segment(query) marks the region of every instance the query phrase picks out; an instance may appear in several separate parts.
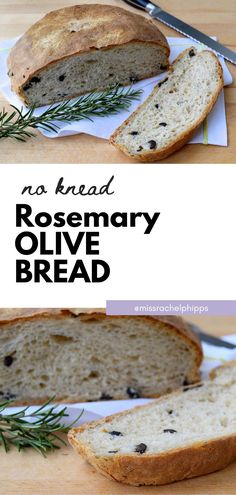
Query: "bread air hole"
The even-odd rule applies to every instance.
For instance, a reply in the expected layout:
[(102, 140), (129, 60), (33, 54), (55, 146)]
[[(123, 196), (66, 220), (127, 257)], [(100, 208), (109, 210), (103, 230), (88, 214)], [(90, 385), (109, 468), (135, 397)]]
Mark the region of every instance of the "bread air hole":
[(51, 335), (50, 338), (58, 343), (62, 344), (65, 343), (73, 342), (73, 338), (68, 336), (55, 334), (56, 335)]

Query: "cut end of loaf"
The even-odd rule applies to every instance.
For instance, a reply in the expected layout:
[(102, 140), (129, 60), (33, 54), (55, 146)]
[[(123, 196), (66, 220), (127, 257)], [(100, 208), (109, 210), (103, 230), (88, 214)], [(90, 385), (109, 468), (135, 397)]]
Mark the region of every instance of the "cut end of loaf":
[(140, 80), (160, 74), (168, 67), (168, 60), (165, 48), (159, 48), (156, 44), (135, 42), (104, 50), (90, 50), (89, 52), (71, 56), (63, 60), (52, 64), (46, 69), (39, 71), (22, 86), (22, 92), (24, 99), (28, 106), (39, 106), (51, 104), (63, 100), (67, 100), (85, 93), (92, 92), (96, 90), (104, 90), (117, 84), (127, 86)]
[(115, 132), (110, 138), (110, 142), (126, 154), (140, 161), (157, 161), (167, 157), (187, 143), (213, 107), (223, 86), (223, 75), (221, 66), (216, 56), (210, 51), (197, 51), (193, 46), (181, 54), (176, 60), (171, 69), (157, 85), (147, 99)]
[(186, 327), (182, 320), (156, 318), (141, 316), (134, 317), (124, 316), (112, 317), (97, 313), (81, 313), (77, 316), (69, 312), (42, 311), (41, 315), (37, 312), (16, 317), (7, 315), (6, 320), (0, 323), (0, 398), (12, 398), (19, 404), (41, 403), (53, 396), (58, 400), (67, 402), (138, 398), (139, 397), (155, 397), (181, 386), (184, 382), (193, 383), (199, 380), (199, 368), (202, 357), (201, 345)]
[(209, 473), (221, 469), (236, 459), (236, 362), (229, 366), (219, 368), (214, 379), (209, 380), (200, 385), (188, 390), (170, 394), (145, 406), (137, 407), (131, 410), (71, 430), (69, 434), (69, 440), (73, 447), (99, 471), (106, 476), (128, 484), (141, 485), (155, 485), (168, 483)]

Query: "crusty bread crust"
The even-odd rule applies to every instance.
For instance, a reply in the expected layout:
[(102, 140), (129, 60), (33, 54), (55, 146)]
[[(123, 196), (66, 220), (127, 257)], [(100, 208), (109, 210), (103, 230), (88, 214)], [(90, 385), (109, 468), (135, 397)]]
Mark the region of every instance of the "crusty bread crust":
[[(41, 321), (45, 321), (55, 319), (63, 321), (66, 318), (74, 318), (79, 317), (83, 321), (90, 319), (98, 322), (103, 319), (120, 320), (130, 318), (130, 316), (112, 316), (106, 315), (104, 310), (90, 310), (86, 311), (77, 309), (49, 309), (45, 308), (37, 309), (32, 308), (30, 309), (0, 309), (0, 329), (8, 327), (10, 332), (11, 324), (13, 323)], [(147, 316), (132, 316), (136, 319), (141, 319), (152, 325), (160, 330), (160, 322), (163, 326), (163, 329), (173, 332), (191, 348), (193, 349), (195, 356), (195, 365), (191, 377), (191, 383), (198, 383), (200, 378), (199, 370), (203, 357), (202, 347), (199, 339), (196, 334), (192, 331), (182, 318), (173, 316)], [(58, 402), (66, 402), (70, 403), (79, 401), (71, 397), (61, 397), (59, 396), (54, 399)], [(31, 397), (25, 401), (19, 400), (14, 401), (14, 405), (28, 405), (32, 403)], [(45, 396), (43, 400), (34, 401), (35, 404), (41, 404), (51, 397)], [(155, 395), (146, 395), (147, 398), (154, 398), (159, 397), (159, 393)], [(122, 395), (119, 399), (125, 399)]]
[[(223, 73), (222, 67), (217, 57), (213, 52), (208, 52), (217, 60), (217, 70), (219, 81), (217, 88), (205, 110), (199, 118), (197, 122), (188, 129), (189, 130), (184, 132), (170, 145), (168, 145), (160, 150), (156, 150), (150, 151), (148, 150), (138, 154), (133, 154), (128, 152), (127, 148), (116, 142), (116, 139), (119, 134), (133, 119), (136, 114), (145, 107), (149, 100), (152, 99), (153, 93), (158, 92), (158, 86), (156, 86), (146, 100), (132, 113), (130, 117), (121, 124), (110, 137), (110, 143), (119, 149), (127, 155), (141, 162), (151, 162), (163, 160), (183, 147), (193, 136), (197, 129), (202, 123), (211, 111), (217, 100), (220, 93), (224, 86)], [(190, 49), (187, 49), (178, 56), (174, 62), (174, 64)], [(169, 71), (170, 75), (173, 70), (171, 67)]]
[(96, 4), (86, 4), (67, 7), (50, 12), (30, 28), (18, 41), (12, 49), (8, 58), (8, 66), (11, 77), (12, 88), (27, 104), (27, 100), (22, 87), (37, 73), (48, 68), (52, 64), (75, 55), (98, 50), (102, 50), (134, 42), (152, 43), (163, 48), (168, 59), (170, 51), (167, 41), (156, 25), (145, 17), (116, 6)]
[[(80, 427), (70, 430), (68, 434), (68, 439), (73, 448), (99, 472), (107, 478), (131, 485), (163, 485), (186, 479), (211, 473), (223, 469), (231, 463), (236, 460), (236, 435), (227, 436), (208, 441), (198, 442), (188, 447), (173, 449), (167, 453), (157, 454), (145, 454), (143, 457), (136, 454), (118, 454), (106, 457), (97, 457), (93, 452), (88, 445), (83, 443), (77, 438), (77, 434), (89, 429), (96, 428), (97, 425), (102, 425), (108, 423), (114, 418), (132, 414), (134, 410), (148, 408), (151, 404), (147, 404), (143, 406), (138, 406), (130, 410), (109, 416), (104, 419), (85, 424)], [(183, 391), (170, 393), (170, 396), (177, 395)], [(155, 402), (160, 402), (164, 400), (166, 396), (163, 396)], [(231, 365), (235, 365), (235, 360)]]
[(223, 469), (231, 463), (236, 460), (236, 435), (229, 437), (219, 438), (209, 442), (199, 443), (193, 446), (181, 449), (177, 449), (170, 452), (157, 455), (153, 454), (143, 456), (131, 455), (116, 455), (111, 458), (107, 457), (99, 458), (94, 455), (88, 446), (80, 443), (76, 438), (74, 432), (69, 432), (68, 438), (70, 443), (79, 454), (85, 459), (99, 472), (107, 478), (131, 485), (163, 485), (186, 479), (211, 473)]
[(218, 369), (220, 371), (225, 369), (227, 368), (236, 367), (236, 360), (230, 360), (232, 361), (227, 361), (223, 364), (216, 367), (210, 372), (209, 377), (212, 379), (216, 378), (218, 373)]

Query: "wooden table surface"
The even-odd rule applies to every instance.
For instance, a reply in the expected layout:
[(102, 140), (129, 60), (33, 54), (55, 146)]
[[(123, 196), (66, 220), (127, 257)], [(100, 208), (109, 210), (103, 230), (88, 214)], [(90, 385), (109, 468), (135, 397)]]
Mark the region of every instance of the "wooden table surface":
[[(104, 140), (85, 135), (80, 135), (57, 139), (49, 139), (38, 134), (36, 139), (31, 139), (24, 143), (19, 143), (12, 140), (3, 140), (0, 145), (0, 163), (99, 163), (134, 163), (134, 161), (127, 157)], [(158, 0), (161, 6), (184, 21), (193, 25), (207, 34), (217, 36), (220, 42), (236, 51), (236, 0), (200, 0), (196, 1), (190, 0)], [(200, 145), (189, 145), (160, 163), (234, 163), (236, 154), (236, 87), (235, 82), (225, 89), (226, 105), (229, 139), (229, 144), (227, 148), (223, 147)], [(0, 0), (0, 38), (4, 39), (20, 35), (32, 24), (48, 11), (62, 7), (75, 4), (77, 0)], [(157, 24), (165, 35), (178, 36), (177, 32), (157, 22)], [(129, 8), (122, 0), (106, 0), (102, 3), (112, 3), (125, 8)], [(235, 79), (236, 67), (230, 64), (228, 65)], [(0, 108), (6, 103), (0, 93)], [(89, 3), (96, 3), (94, 0)], [(130, 7), (130, 10), (137, 10)]]
[[(0, 495), (103, 495), (229, 495), (236, 495), (236, 463), (219, 472), (204, 476), (160, 487), (131, 487), (108, 480), (99, 474), (69, 447), (65, 447), (49, 455), (46, 459), (30, 450), (19, 454), (12, 450), (8, 455), (0, 451)], [(236, 333), (236, 317), (192, 317), (187, 320), (194, 322), (210, 333), (217, 335)]]

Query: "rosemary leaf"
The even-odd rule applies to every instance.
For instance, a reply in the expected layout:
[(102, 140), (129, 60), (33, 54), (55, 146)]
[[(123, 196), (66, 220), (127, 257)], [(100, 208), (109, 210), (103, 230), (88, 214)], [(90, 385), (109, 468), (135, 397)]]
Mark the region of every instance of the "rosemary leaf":
[(77, 422), (83, 412), (67, 427), (63, 422), (63, 418), (68, 416), (66, 407), (58, 411), (55, 406), (48, 407), (54, 399), (52, 398), (32, 413), (29, 412), (27, 407), (20, 411), (12, 414), (4, 414), (4, 410), (12, 404), (12, 400), (0, 403), (0, 446), (4, 446), (5, 452), (9, 451), (11, 446), (16, 447), (18, 451), (30, 447), (44, 456), (48, 450), (60, 449), (60, 444), (67, 444), (57, 433), (67, 432), (71, 426)]
[(94, 92), (87, 95), (83, 95), (74, 101), (69, 100), (58, 104), (49, 106), (40, 116), (34, 115), (35, 107), (30, 108), (24, 115), (23, 108), (19, 109), (11, 104), (12, 112), (6, 112), (4, 108), (0, 113), (0, 138), (13, 138), (20, 141), (25, 141), (36, 134), (29, 129), (40, 129), (52, 132), (57, 133), (59, 128), (56, 122), (71, 122), (85, 119), (90, 120), (97, 116), (103, 117), (116, 114), (123, 110), (127, 110), (132, 102), (140, 98), (142, 90), (133, 90), (132, 87), (126, 88), (122, 88), (117, 85), (98, 93)]

